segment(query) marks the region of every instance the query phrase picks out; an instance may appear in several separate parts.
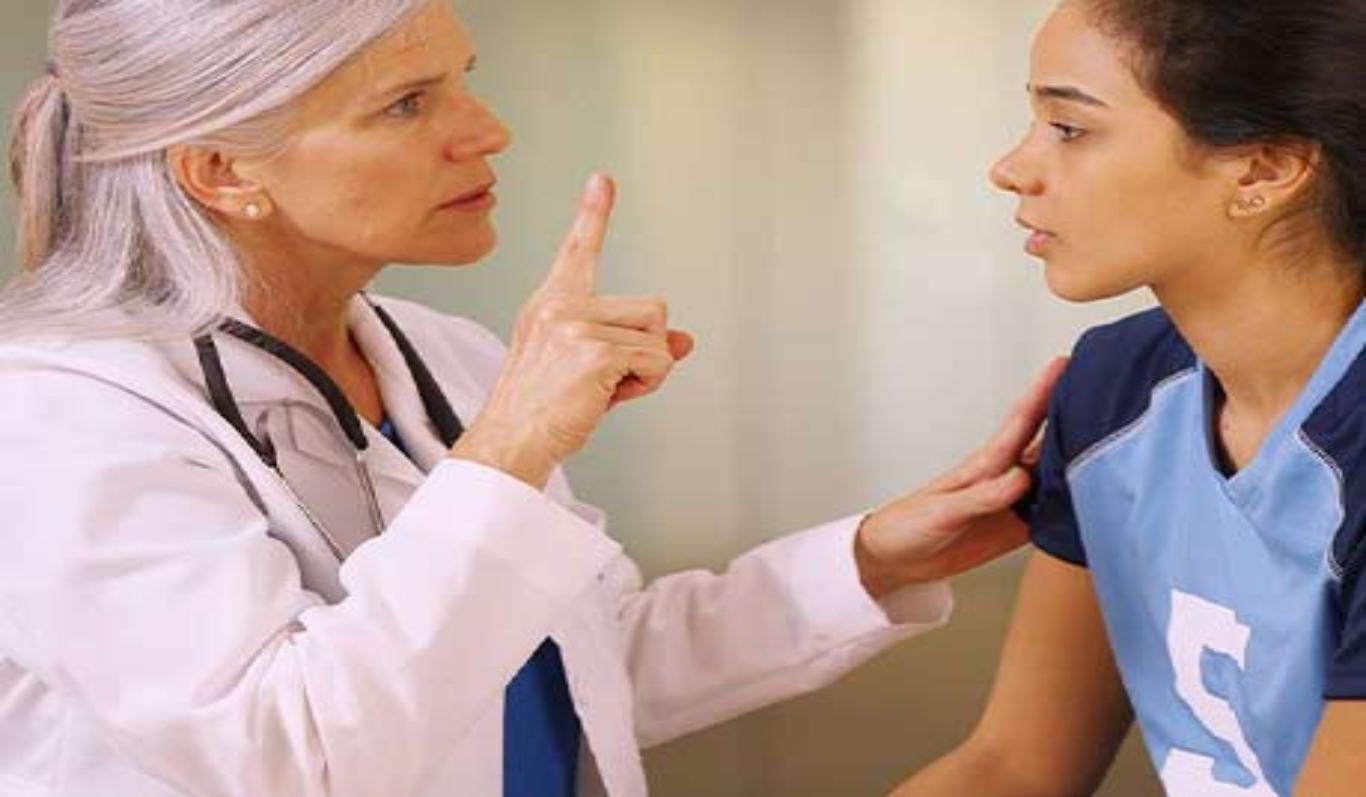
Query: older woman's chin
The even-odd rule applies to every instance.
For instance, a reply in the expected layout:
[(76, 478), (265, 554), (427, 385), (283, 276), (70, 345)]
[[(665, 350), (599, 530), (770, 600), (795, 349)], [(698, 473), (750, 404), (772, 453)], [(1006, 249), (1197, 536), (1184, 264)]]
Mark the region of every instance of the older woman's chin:
[(476, 263), (491, 254), (496, 247), (498, 240), (496, 232), (491, 225), (479, 236), (468, 235), (446, 240), (439, 240), (403, 253), (400, 257), (391, 258), (390, 262), (400, 262), (458, 266)]

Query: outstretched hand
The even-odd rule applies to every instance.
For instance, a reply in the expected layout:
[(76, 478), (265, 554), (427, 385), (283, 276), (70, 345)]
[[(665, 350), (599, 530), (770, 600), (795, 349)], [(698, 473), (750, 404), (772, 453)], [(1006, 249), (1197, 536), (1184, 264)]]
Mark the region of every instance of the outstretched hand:
[(1030, 468), (1037, 462), (1040, 431), (1047, 414), (1048, 399), (1068, 360), (1060, 357), (1048, 365), (1025, 394), (1013, 405), (1001, 427), (984, 447), (922, 489), (888, 504), (865, 518), (856, 538), (855, 552), (863, 584), (877, 599), (902, 586), (941, 580), (972, 569), (1020, 547), (1028, 538), (1026, 525), (1011, 509), (1031, 488)]

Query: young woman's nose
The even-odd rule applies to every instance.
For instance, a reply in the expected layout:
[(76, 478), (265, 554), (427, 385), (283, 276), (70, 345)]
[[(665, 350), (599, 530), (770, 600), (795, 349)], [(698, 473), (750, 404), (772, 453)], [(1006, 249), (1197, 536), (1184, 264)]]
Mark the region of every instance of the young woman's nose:
[(1021, 195), (1032, 195), (1040, 193), (1042, 186), (1037, 170), (1030, 166), (1027, 143), (1021, 143), (993, 165), (990, 171), (990, 180), (995, 186), (1004, 191)]

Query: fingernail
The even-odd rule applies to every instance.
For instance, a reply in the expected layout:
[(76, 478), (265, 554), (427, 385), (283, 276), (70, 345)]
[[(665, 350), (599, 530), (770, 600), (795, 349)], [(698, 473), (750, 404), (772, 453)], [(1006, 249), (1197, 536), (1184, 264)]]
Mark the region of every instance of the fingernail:
[(605, 173), (595, 173), (590, 177), (589, 184), (589, 191), (594, 198), (600, 199), (605, 197), (610, 187), (610, 179)]

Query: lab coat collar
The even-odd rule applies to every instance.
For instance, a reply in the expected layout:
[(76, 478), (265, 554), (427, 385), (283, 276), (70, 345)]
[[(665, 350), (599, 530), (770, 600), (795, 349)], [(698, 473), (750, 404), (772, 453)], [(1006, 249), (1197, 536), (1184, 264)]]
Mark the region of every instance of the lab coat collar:
[[(347, 325), (361, 351), (375, 373), (387, 414), (403, 441), (408, 453), (400, 452), (369, 423), (362, 423), (371, 445), (365, 458), (376, 476), (392, 478), (416, 486), (426, 473), (442, 461), (448, 451), (428, 418), (415, 382), (397, 344), (365, 297), (357, 295), (349, 304)], [(220, 334), (214, 336), (238, 406), (260, 410), (276, 405), (303, 405), (329, 419), (328, 428), (334, 427), (332, 410), (313, 385), (289, 365), (259, 348), (230, 335)], [(202, 387), (202, 374), (192, 345), (178, 345), (172, 359), (181, 375)], [(336, 461), (339, 451), (350, 451), (350, 445), (339, 428), (334, 430), (338, 442), (345, 448), (312, 446), (306, 436), (297, 440), (303, 453), (325, 461)], [(476, 401), (452, 395), (442, 384), (459, 418), (466, 421), (477, 407)], [(400, 319), (398, 323), (413, 339), (420, 353), (424, 346)], [(242, 309), (233, 315), (255, 326), (255, 320)]]
[[(404, 443), (407, 457), (425, 473), (444, 460), (449, 451), (427, 413), (411, 371), (394, 337), (384, 325), (371, 305), (364, 297), (356, 297), (350, 306), (348, 325), (360, 349), (376, 374), (387, 415)], [(467, 423), (476, 408), (471, 402), (460, 401), (443, 385), (443, 392), (461, 420)], [(398, 321), (405, 334), (416, 336), (416, 332), (407, 329)], [(422, 344), (414, 340), (419, 356), (423, 356)], [(367, 429), (368, 434), (378, 431)]]

